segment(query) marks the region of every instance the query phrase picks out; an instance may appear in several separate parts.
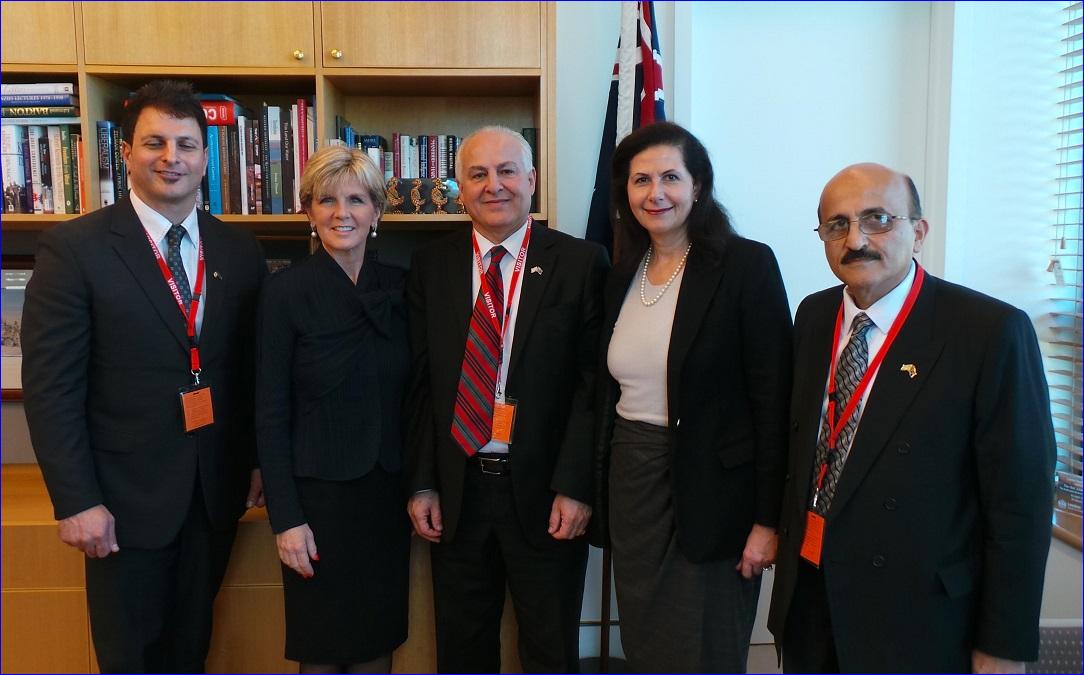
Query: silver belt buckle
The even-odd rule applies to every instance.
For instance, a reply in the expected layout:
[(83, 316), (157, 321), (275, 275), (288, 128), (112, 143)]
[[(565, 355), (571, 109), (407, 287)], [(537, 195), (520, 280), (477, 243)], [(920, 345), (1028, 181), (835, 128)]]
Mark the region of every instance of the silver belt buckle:
[(485, 457), (478, 457), (481, 470), (484, 475), (503, 476), (504, 472), (502, 464), (505, 460), (503, 458)]

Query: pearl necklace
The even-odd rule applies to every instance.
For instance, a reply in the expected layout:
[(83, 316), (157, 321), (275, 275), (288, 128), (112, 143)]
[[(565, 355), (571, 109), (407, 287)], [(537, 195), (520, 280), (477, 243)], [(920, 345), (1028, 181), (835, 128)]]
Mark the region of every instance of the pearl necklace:
[(640, 298), (642, 303), (645, 307), (649, 307), (657, 303), (663, 296), (684, 268), (692, 244), (690, 241), (679, 263), (656, 297), (649, 301), (646, 296), (646, 291), (648, 267), (652, 256), (653, 247), (649, 247), (645, 255), (643, 271), (641, 278), (640, 289)]

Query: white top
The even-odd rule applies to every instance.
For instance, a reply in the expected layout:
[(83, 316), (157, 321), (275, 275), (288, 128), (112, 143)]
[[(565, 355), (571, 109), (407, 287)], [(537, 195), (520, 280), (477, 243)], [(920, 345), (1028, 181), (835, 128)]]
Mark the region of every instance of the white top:
[[(504, 296), (506, 303), (509, 297), (510, 289), (515, 262), (524, 238), (528, 221), (522, 226), (500, 244), (491, 242), (475, 229), (474, 232), (482, 258), (482, 271), (488, 269), (491, 258), (490, 251), (499, 244), (507, 251), (499, 263), (504, 287)], [(501, 365), (498, 374), (501, 392), (506, 390), (508, 370), (520, 300), (522, 296), (522, 288), (526, 275), (530, 273), (525, 264), (518, 283), (518, 288), (511, 305), (511, 313), (507, 319), (508, 324), (505, 331)], [(481, 277), (472, 251), (472, 285), (471, 306), (472, 310), (477, 300), (481, 285)], [(510, 450), (508, 444), (491, 440), (478, 452), (491, 453), (506, 453)]]
[[(915, 278), (916, 268), (913, 260), (908, 274), (895, 288), (864, 310), (857, 307), (849, 291), (845, 287), (843, 295), (843, 321), (840, 339), (835, 351), (837, 360), (850, 339), (852, 325), (856, 315), (863, 312), (875, 323), (866, 333), (867, 349), (867, 366), (873, 360), (884, 343), (888, 332), (902, 309)], [(855, 413), (860, 421), (866, 399), (873, 388), (879, 369), (873, 373)], [(827, 409), (827, 389), (828, 383), (826, 379), (824, 399), (822, 403), (821, 426)]]
[[(167, 234), (173, 223), (142, 201), (134, 189), (130, 188), (129, 195), (136, 214), (145, 230), (158, 247), (160, 253), (165, 258), (168, 249)], [(190, 292), (194, 292), (198, 264), (199, 228), (195, 204), (181, 224), (185, 229), (188, 236), (182, 238), (180, 246), (181, 259), (190, 284)], [(196, 318), (196, 334), (200, 334), (206, 303), (207, 280), (205, 278)]]
[[(667, 377), (667, 362), (676, 304), (684, 273), (684, 268), (677, 274), (672, 285), (655, 304), (645, 307), (640, 296), (640, 282), (643, 272), (643, 261), (624, 299), (610, 342), (607, 357), (608, 370), (620, 386), (620, 397), (616, 408), (618, 415), (627, 420), (644, 422), (659, 426), (668, 426)], [(664, 285), (652, 285), (649, 280), (645, 287), (645, 296), (651, 299), (657, 297)]]

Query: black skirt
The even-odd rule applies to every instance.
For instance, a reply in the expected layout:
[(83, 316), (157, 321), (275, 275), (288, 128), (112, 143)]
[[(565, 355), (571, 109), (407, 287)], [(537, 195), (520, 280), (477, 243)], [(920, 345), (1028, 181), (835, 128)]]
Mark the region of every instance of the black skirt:
[(320, 561), (312, 561), (314, 576), (307, 580), (283, 564), (286, 631), (285, 658), (306, 663), (362, 663), (390, 653), (407, 638), (410, 530), (400, 478), (377, 467), (361, 478), (347, 481), (331, 481), (307, 478), (295, 478), (302, 508), (315, 540)]

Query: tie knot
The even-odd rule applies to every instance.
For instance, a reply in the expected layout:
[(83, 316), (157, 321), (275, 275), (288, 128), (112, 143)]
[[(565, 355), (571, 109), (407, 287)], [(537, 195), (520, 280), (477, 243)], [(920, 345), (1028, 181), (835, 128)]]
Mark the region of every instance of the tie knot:
[(173, 224), (167, 233), (167, 241), (170, 247), (178, 247), (186, 232), (185, 228), (179, 223), (177, 224)]
[(863, 338), (870, 328), (872, 328), (875, 324), (864, 312), (856, 315), (852, 323), (852, 339), (857, 338)]
[(506, 252), (505, 248), (499, 245), (494, 247), (490, 251), (491, 261), (491, 265), (495, 264), (499, 264)]

